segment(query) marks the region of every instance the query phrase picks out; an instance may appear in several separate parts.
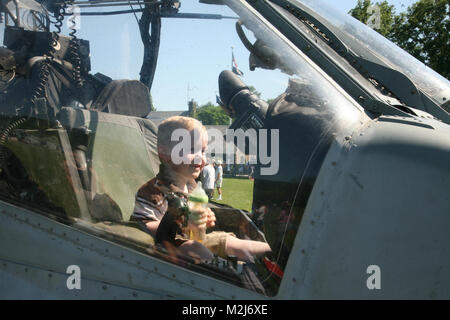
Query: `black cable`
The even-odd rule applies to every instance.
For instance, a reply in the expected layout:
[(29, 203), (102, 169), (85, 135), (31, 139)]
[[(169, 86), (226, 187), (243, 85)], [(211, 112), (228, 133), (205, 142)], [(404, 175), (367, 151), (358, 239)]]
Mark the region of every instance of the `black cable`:
[[(128, 0), (128, 2), (132, 11), (133, 11), (134, 16), (139, 27), (139, 19), (137, 17), (136, 12), (132, 5), (130, 0)], [(142, 7), (141, 8), (142, 10)]]
[(146, 5), (145, 9), (139, 22), (139, 25), (141, 37), (144, 47), (144, 51), (143, 62), (140, 73), (140, 81), (148, 87), (151, 93), (152, 85), (157, 63), (160, 43), (161, 23), (161, 8), (158, 6), (154, 6)]
[(69, 42), (69, 51), (71, 55), (71, 60), (73, 67), (72, 75), (77, 87), (80, 88), (83, 86), (83, 80), (81, 76), (81, 60), (79, 52), (80, 48), (79, 42), (76, 33), (76, 23), (74, 20), (76, 17), (72, 11), (72, 17), (68, 21), (72, 24), (68, 27), (72, 30), (69, 34), (71, 38)]
[[(144, 9), (135, 9), (131, 10), (120, 10), (116, 11), (100, 12), (81, 12), (80, 15), (83, 16), (99, 16), (106, 15), (104, 16), (110, 15), (129, 14), (129, 13), (142, 12), (146, 10)], [(66, 15), (68, 15), (67, 13)]]
[(5, 129), (1, 131), (0, 136), (0, 168), (4, 168), (8, 154), (7, 148), (5, 146), (11, 133), (11, 131), (15, 129), (27, 121), (28, 119), (24, 117), (22, 117), (8, 124), (7, 125)]
[(56, 21), (54, 25), (56, 29), (57, 30), (52, 32), (52, 41), (50, 51), (49, 53), (53, 59), (56, 52), (56, 48), (58, 45), (59, 39), (59, 35), (61, 32), (63, 24), (64, 17), (66, 14), (66, 6), (67, 6), (64, 2), (64, 4), (55, 8), (54, 14)]

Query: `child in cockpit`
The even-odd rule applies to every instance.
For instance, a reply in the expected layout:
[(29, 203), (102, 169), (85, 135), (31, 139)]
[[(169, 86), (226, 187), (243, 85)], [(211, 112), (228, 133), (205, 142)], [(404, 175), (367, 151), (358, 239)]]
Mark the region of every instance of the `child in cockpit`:
[[(255, 255), (262, 255), (271, 251), (269, 245), (264, 242), (239, 239), (232, 234), (219, 231), (208, 233), (202, 244), (196, 241), (190, 240), (184, 235), (182, 225), (183, 216), (180, 211), (184, 209), (182, 202), (187, 200), (188, 196), (196, 188), (196, 181), (206, 163), (206, 152), (208, 137), (205, 127), (196, 119), (187, 117), (174, 116), (161, 123), (158, 129), (157, 149), (161, 163), (159, 172), (157, 176), (143, 185), (137, 192), (135, 206), (131, 219), (143, 223), (150, 234), (155, 237), (156, 242), (176, 248), (182, 253), (208, 260), (213, 257), (212, 253), (224, 257), (232, 255), (243, 261), (251, 261)], [(200, 214), (200, 218), (195, 222), (195, 226), (200, 229), (206, 229), (215, 225), (215, 214), (208, 208), (202, 208)], [(179, 148), (180, 141), (172, 141), (172, 134), (178, 129), (188, 137), (191, 148)]]

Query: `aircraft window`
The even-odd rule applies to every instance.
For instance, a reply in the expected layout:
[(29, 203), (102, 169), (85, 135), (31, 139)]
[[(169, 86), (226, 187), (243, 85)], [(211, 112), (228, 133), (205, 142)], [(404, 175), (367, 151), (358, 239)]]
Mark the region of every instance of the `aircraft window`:
[[(339, 39), (345, 43), (349, 44), (355, 52), (363, 57), (368, 54), (364, 52), (367, 48), (376, 59), (380, 59), (385, 63), (399, 70), (410, 78), (418, 88), (424, 92), (445, 108), (445, 103), (449, 94), (448, 87), (448, 80), (430, 68), (366, 25), (348, 15), (332, 9), (332, 7), (328, 6), (321, 0), (292, 0), (311, 9), (321, 17), (321, 22), (327, 25), (331, 25)], [(360, 53), (358, 48), (362, 48)]]
[[(332, 142), (348, 134), (347, 128), (363, 117), (360, 108), (343, 94), (338, 86), (322, 75), (312, 63), (297, 51), (244, 1), (226, 0), (224, 6), (184, 3), (187, 12), (195, 10), (227, 17), (220, 20), (163, 19), (160, 54), (151, 92), (139, 81), (111, 79), (135, 78), (138, 73), (141, 47), (129, 47), (139, 35), (133, 13), (122, 19), (128, 31), (135, 27), (135, 33), (122, 33), (114, 28), (124, 24), (108, 22), (110, 35), (99, 34), (98, 21), (81, 15), (82, 26), (76, 36), (92, 41), (78, 43), (78, 54), (72, 57), (69, 50), (77, 50), (72, 38), (28, 29), (5, 29), (4, 47), (0, 53), (6, 62), (2, 65), (0, 137), (0, 195), (2, 200), (26, 207), (74, 227), (149, 255), (216, 278), (270, 296), (276, 295), (284, 275), (308, 199), (324, 158)], [(187, 102), (195, 98), (203, 105), (215, 100), (216, 94), (220, 94), (220, 104), (233, 120), (232, 129), (249, 133), (254, 129), (257, 139), (222, 152), (215, 151), (213, 157), (224, 161), (224, 199), (208, 203), (217, 220), (207, 232), (223, 232), (233, 237), (230, 241), (249, 245), (247, 252), (220, 251), (205, 261), (202, 257), (158, 242), (156, 237), (144, 222), (131, 218), (136, 209), (136, 198), (142, 186), (161, 174), (157, 143), (159, 116), (165, 110), (174, 112), (173, 106), (182, 105), (186, 116)], [(228, 133), (223, 126), (207, 126), (208, 133), (219, 132), (218, 138)], [(183, 200), (167, 194), (167, 206)], [(251, 43), (253, 50), (249, 53), (242, 39)], [(151, 105), (151, 98), (156, 109), (146, 117)], [(249, 59), (249, 66), (235, 64)], [(177, 218), (186, 219), (184, 208)], [(120, 59), (110, 58), (113, 51), (119, 55)], [(122, 43), (116, 43), (117, 34), (121, 35)], [(234, 73), (220, 71), (234, 68)], [(116, 50), (108, 50), (112, 42)], [(236, 33), (236, 22), (241, 33)], [(246, 75), (238, 77), (239, 70)]]

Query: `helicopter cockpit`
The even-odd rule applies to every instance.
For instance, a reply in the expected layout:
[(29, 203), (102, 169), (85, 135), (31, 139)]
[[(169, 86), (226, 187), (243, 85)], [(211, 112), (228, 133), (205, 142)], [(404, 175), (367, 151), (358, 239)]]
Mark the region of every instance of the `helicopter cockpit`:
[[(143, 253), (150, 259), (161, 259), (190, 270), (270, 296), (277, 295), (290, 256), (296, 250), (295, 241), (312, 190), (325, 156), (335, 141), (352, 134), (352, 128), (362, 125), (372, 116), (249, 4), (242, 0), (200, 1), (200, 8), (217, 13), (197, 14), (182, 13), (179, 1), (130, 2), (136, 7), (122, 11), (130, 16), (143, 13), (138, 23), (144, 51), (140, 80), (115, 80), (99, 72), (92, 74), (97, 53), (105, 60), (110, 53), (98, 47), (96, 42), (78, 39), (73, 28), (67, 37), (62, 35), (64, 17), (74, 18), (66, 10), (67, 6), (80, 9), (76, 19), (121, 14), (117, 11), (89, 11), (115, 1), (76, 1), (70, 2), (21, 0), (3, 2), (0, 10), (4, 15), (4, 48), (0, 49), (1, 84), (0, 89), (1, 121), (0, 144), (0, 200), (25, 208), (82, 231)], [(251, 208), (233, 208), (225, 203), (214, 202), (210, 204), (217, 218), (215, 229), (233, 233), (239, 238), (268, 242), (273, 252), (266, 257), (256, 257), (253, 263), (239, 261), (234, 257), (217, 257), (208, 263), (195, 261), (189, 257), (180, 257), (156, 245), (153, 238), (129, 218), (133, 210), (135, 194), (139, 187), (157, 174), (159, 162), (156, 148), (157, 124), (151, 120), (152, 107), (163, 108), (165, 102), (158, 92), (163, 92), (167, 99), (188, 84), (196, 70), (204, 82), (218, 88), (220, 98), (217, 102), (234, 122), (227, 129), (243, 133), (245, 137), (239, 154), (254, 167), (254, 180), (251, 191)], [(200, 30), (190, 45), (177, 52), (176, 59), (165, 46), (160, 20), (177, 18), (189, 22), (193, 19), (209, 19), (211, 31), (202, 39)], [(241, 70), (225, 71), (219, 54), (230, 47), (249, 59), (248, 76), (242, 76)], [(195, 58), (188, 50), (213, 39), (216, 47)], [(86, 35), (92, 32), (94, 39), (103, 41), (91, 23), (79, 31)], [(229, 164), (236, 159), (232, 148), (223, 153), (223, 160)], [(258, 96), (247, 83), (253, 83), (264, 95)], [(168, 82), (168, 74), (174, 73), (178, 81)], [(155, 73), (157, 64), (168, 69)], [(176, 37), (180, 38), (181, 26), (177, 25)], [(210, 88), (202, 84), (195, 85), (202, 88)], [(163, 88), (174, 86), (170, 91)]]

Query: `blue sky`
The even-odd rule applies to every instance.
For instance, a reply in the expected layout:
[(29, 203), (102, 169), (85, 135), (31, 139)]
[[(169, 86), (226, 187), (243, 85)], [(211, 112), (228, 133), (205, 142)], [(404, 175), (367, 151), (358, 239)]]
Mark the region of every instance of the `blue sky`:
[[(195, 99), (200, 105), (210, 101), (215, 103), (215, 97), (218, 92), (217, 77), (222, 70), (230, 69), (232, 46), (239, 66), (244, 73), (243, 79), (248, 85), (252, 85), (261, 92), (264, 99), (274, 98), (286, 88), (287, 76), (277, 71), (265, 71), (251, 72), (248, 68), (248, 52), (241, 43), (235, 32), (235, 20), (211, 20), (171, 19), (163, 19), (160, 50), (157, 70), (152, 90), (154, 103), (158, 110), (186, 110), (188, 99)], [(100, 72), (116, 79), (139, 79), (139, 73), (142, 62), (143, 51), (136, 20), (133, 14), (119, 16), (93, 17), (85, 16), (81, 17), (81, 28), (77, 33), (77, 37), (90, 40), (92, 73)], [(235, 16), (232, 11), (222, 6), (200, 4), (193, 0), (181, 0), (181, 12), (212, 13), (219, 11), (222, 15)], [(357, 0), (323, 0), (340, 12), (346, 13), (357, 4)], [(395, 5), (398, 11), (402, 11), (415, 0), (393, 0), (388, 2)]]

